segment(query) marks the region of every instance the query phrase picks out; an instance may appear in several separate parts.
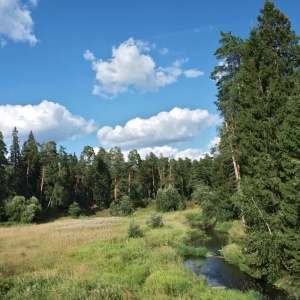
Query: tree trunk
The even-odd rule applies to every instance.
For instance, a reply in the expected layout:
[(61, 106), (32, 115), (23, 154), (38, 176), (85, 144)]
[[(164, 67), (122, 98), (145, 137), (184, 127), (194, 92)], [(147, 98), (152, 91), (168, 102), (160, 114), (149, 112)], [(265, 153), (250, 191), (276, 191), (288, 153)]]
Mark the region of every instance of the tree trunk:
[(129, 170), (128, 177), (128, 194), (130, 198), (131, 190), (131, 174)]
[[(237, 190), (238, 194), (242, 195), (241, 181), (241, 177), (240, 164), (236, 161), (234, 149), (232, 143), (229, 143), (230, 151), (231, 151), (233, 167), (234, 167), (235, 177), (237, 185)], [(231, 137), (234, 135), (230, 130), (226, 121), (225, 124), (226, 129), (230, 136)], [(246, 221), (244, 216), (243, 209), (241, 209), (242, 211), (242, 222), (245, 227), (246, 225)]]
[(118, 182), (117, 178), (114, 178), (114, 200), (118, 199), (117, 198), (118, 186)]

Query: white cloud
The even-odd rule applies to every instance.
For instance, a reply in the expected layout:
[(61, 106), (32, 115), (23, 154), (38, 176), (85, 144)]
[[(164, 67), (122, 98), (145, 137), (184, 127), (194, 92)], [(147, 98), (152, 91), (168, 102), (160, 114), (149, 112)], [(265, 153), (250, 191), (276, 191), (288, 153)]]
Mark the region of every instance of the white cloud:
[(143, 148), (139, 149), (138, 152), (143, 160), (151, 152), (157, 156), (158, 157), (161, 155), (165, 157), (169, 157), (178, 160), (178, 158), (180, 158), (185, 159), (186, 157), (191, 159), (192, 160), (196, 159), (197, 160), (204, 157), (206, 153), (204, 152), (200, 149), (188, 149), (181, 151), (175, 148), (173, 148), (169, 146), (161, 146), (163, 147), (158, 147), (150, 148), (152, 147)]
[[(181, 158), (183, 159), (188, 158), (192, 160), (198, 160), (208, 154), (207, 152), (203, 152), (202, 150), (198, 148), (190, 149), (183, 150), (181, 151), (176, 148), (173, 148), (169, 146), (163, 146), (159, 147), (152, 147), (154, 148), (149, 147), (138, 149), (137, 150), (141, 158), (141, 159), (145, 159), (147, 155), (148, 155), (152, 152), (154, 154), (158, 157), (162, 156), (164, 157), (173, 158), (177, 160), (179, 159), (177, 158)], [(127, 161), (128, 155), (131, 150), (122, 150), (123, 156), (124, 154), (125, 161)], [(93, 147), (95, 153), (97, 154), (99, 150), (99, 147)], [(110, 149), (105, 150), (108, 152), (109, 150)]]
[(159, 51), (161, 54), (161, 55), (165, 55), (169, 54), (169, 49), (168, 48), (164, 48)]
[(220, 137), (215, 137), (214, 139), (210, 141), (207, 147), (209, 149), (216, 147), (218, 147), (218, 146), (220, 142)]
[(118, 48), (114, 47), (112, 49), (112, 58), (106, 61), (96, 59), (92, 53), (88, 49), (84, 54), (85, 59), (92, 60), (92, 67), (96, 74), (96, 78), (97, 84), (94, 86), (93, 93), (106, 98), (111, 98), (119, 95), (117, 94), (135, 91), (137, 90), (143, 92), (156, 90), (161, 87), (176, 82), (178, 77), (183, 74), (189, 77), (201, 76), (202, 72), (195, 70), (183, 70), (182, 65), (188, 60), (178, 60), (168, 67), (157, 67), (153, 59), (148, 53), (154, 46), (150, 47), (148, 43), (130, 38), (119, 46)]
[(1, 124), (1, 130), (5, 139), (7, 140), (11, 139), (12, 131), (15, 126), (17, 129), (20, 140), (26, 139), (31, 130), (32, 130), (37, 141), (42, 142), (53, 140), (56, 142), (74, 139), (89, 134), (97, 129), (93, 120), (85, 121), (82, 117), (73, 115), (62, 105), (45, 100), (37, 105), (27, 105), (23, 106), (19, 105), (4, 105), (0, 106)]
[(192, 140), (198, 135), (200, 131), (219, 122), (219, 117), (216, 115), (209, 114), (208, 111), (199, 109), (193, 110), (186, 108), (175, 108), (168, 112), (162, 112), (155, 116), (146, 119), (136, 118), (128, 121), (124, 127), (118, 125), (114, 128), (107, 126), (103, 127), (98, 131), (97, 136), (100, 143), (104, 146), (112, 147), (117, 146), (124, 148), (135, 148), (159, 146), (177, 143)]
[(29, 0), (29, 1), (33, 6), (37, 6), (37, 4), (39, 0)]
[[(28, 5), (22, 4), (22, 2), (18, 0), (0, 0), (0, 35), (13, 40), (14, 41), (19, 41), (28, 42), (32, 45), (35, 45), (37, 43), (37, 39), (33, 33), (33, 29), (34, 23), (31, 17), (31, 13), (29, 9), (28, 10)], [(37, 5), (37, 0), (31, 0), (27, 3), (34, 6)], [(3, 42), (0, 43), (3, 45)]]
[(204, 75), (204, 73), (200, 71), (193, 69), (188, 70), (184, 71), (184, 75), (188, 78), (194, 78)]
[(84, 54), (85, 55), (83, 55), (86, 60), (91, 60), (91, 61), (95, 60), (94, 54), (90, 51), (88, 50), (86, 50)]

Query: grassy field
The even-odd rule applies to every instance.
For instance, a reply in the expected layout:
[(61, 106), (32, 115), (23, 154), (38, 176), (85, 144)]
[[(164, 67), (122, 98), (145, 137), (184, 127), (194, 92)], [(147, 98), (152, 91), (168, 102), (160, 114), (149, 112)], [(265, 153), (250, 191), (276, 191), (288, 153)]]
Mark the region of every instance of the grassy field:
[[(47, 224), (0, 227), (0, 299), (56, 299), (202, 299), (243, 299), (247, 300), (260, 299), (260, 296), (253, 292), (243, 293), (231, 290), (211, 288), (207, 286), (205, 278), (198, 278), (184, 266), (182, 257), (179, 252), (189, 251), (187, 245), (189, 238), (196, 233), (188, 226), (186, 214), (199, 213), (199, 208), (190, 208), (186, 211), (163, 214), (164, 227), (152, 229), (146, 225), (146, 221), (154, 211), (153, 207), (136, 211), (131, 217), (109, 217), (106, 212), (94, 217), (76, 219), (64, 218)], [(129, 223), (133, 218), (145, 234), (139, 238), (128, 238)]]

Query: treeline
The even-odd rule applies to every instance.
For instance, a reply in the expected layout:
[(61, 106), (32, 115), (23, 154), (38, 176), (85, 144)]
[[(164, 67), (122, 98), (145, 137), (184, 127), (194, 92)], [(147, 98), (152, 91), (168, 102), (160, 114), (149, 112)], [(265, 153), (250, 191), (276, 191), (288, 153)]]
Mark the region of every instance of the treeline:
[(92, 147), (86, 146), (79, 157), (74, 154), (68, 154), (63, 146), (58, 148), (54, 140), (42, 144), (35, 140), (33, 132), (29, 134), (28, 138), (21, 146), (19, 141), (17, 127), (12, 131), (12, 145), (7, 149), (0, 131), (0, 196), (2, 212), (2, 220), (6, 220), (4, 205), (6, 199), (11, 199), (15, 196), (22, 196), (26, 199), (33, 197), (39, 200), (43, 211), (47, 211), (54, 207), (66, 209), (75, 202), (83, 209), (89, 209), (93, 207), (97, 209), (109, 208), (112, 202), (119, 202), (123, 196), (128, 196), (134, 207), (146, 205), (148, 199), (155, 199), (159, 189), (164, 190), (172, 186), (182, 198), (189, 201), (197, 185), (201, 182), (206, 185), (212, 185), (211, 170), (213, 158), (207, 155), (204, 159), (192, 161), (188, 158), (175, 160), (161, 155), (158, 157), (152, 153), (142, 160), (137, 150), (130, 151), (126, 160), (120, 148), (116, 147), (107, 151), (101, 147), (96, 154)]

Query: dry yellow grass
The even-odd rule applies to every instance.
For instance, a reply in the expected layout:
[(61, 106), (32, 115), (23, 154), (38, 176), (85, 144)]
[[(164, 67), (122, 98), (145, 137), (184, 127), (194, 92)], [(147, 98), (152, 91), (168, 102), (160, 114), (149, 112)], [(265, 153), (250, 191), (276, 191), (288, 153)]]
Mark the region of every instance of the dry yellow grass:
[(50, 223), (37, 225), (27, 225), (12, 227), (0, 228), (0, 279), (12, 275), (35, 271), (44, 268), (52, 269), (59, 265), (64, 253), (75, 246), (102, 240), (120, 237), (126, 234), (128, 219), (112, 217), (108, 218), (97, 217), (86, 219), (65, 219)]

